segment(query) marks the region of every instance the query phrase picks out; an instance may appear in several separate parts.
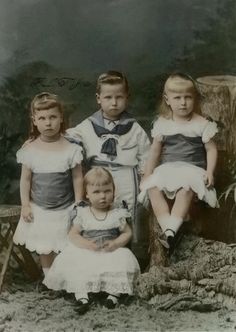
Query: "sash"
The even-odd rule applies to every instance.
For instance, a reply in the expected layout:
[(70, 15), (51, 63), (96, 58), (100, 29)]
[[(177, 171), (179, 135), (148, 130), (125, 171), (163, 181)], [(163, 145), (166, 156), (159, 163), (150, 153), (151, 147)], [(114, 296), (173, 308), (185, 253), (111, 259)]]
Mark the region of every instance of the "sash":
[(183, 161), (205, 169), (206, 169), (206, 153), (204, 145), (202, 141), (201, 137), (188, 137), (181, 134), (177, 134), (173, 135), (167, 135), (163, 137), (163, 146), (160, 163), (162, 164), (168, 162)]
[(118, 237), (120, 234), (119, 228), (111, 228), (113, 229), (97, 230), (85, 230), (81, 232), (81, 234), (84, 238), (92, 240), (94, 240), (98, 246), (102, 246), (104, 242), (108, 240), (112, 240)]
[(41, 207), (46, 209), (59, 210), (63, 209), (71, 205), (74, 201), (74, 194), (72, 178), (71, 174), (71, 170), (68, 170), (64, 172), (48, 173), (33, 173), (32, 178), (31, 197), (33, 202)]

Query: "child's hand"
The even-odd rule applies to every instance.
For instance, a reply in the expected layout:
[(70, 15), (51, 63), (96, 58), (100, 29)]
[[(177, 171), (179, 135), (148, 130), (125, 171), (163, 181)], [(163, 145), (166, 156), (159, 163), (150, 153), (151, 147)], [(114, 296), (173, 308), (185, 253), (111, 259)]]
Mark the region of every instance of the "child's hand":
[(207, 172), (206, 170), (206, 174), (204, 176), (204, 181), (207, 187), (208, 188), (212, 187), (214, 184), (214, 177), (212, 173), (211, 172)]
[(86, 249), (94, 251), (96, 251), (100, 250), (100, 249), (96, 243), (96, 242), (88, 240), (87, 242)]
[(21, 214), (25, 222), (32, 222), (33, 220), (33, 214), (30, 206), (22, 206)]
[(105, 241), (103, 246), (103, 250), (107, 252), (111, 252), (117, 249), (118, 247), (119, 249), (119, 246), (115, 240), (108, 240), (106, 241)]

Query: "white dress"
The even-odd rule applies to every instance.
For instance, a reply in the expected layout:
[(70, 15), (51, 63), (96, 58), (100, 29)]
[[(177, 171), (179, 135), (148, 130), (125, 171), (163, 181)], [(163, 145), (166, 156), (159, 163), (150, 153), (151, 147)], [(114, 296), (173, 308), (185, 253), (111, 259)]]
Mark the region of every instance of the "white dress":
[[(155, 187), (164, 192), (169, 199), (173, 199), (180, 188), (191, 189), (196, 193), (199, 199), (204, 201), (212, 207), (217, 207), (218, 203), (215, 188), (208, 189), (205, 184), (204, 179), (206, 172), (204, 168), (197, 166), (198, 160), (202, 159), (201, 152), (197, 157), (197, 151), (195, 145), (197, 139), (201, 146), (201, 143), (204, 150), (204, 144), (214, 137), (218, 130), (215, 122), (209, 121), (205, 119), (201, 121), (194, 120), (184, 123), (177, 123), (171, 119), (167, 119), (160, 117), (154, 124), (152, 132), (152, 137), (156, 137), (163, 145), (165, 147), (165, 137), (171, 137), (175, 140), (186, 138), (190, 143), (190, 149), (189, 156), (187, 151), (183, 145), (184, 151), (177, 147), (180, 145), (174, 145), (170, 148), (174, 156), (166, 156), (173, 159), (163, 163), (156, 167), (152, 175), (149, 176), (142, 184), (139, 200), (142, 200), (142, 196), (146, 191), (148, 189)], [(196, 161), (188, 162), (188, 158), (192, 159)]]
[[(33, 215), (33, 221), (29, 223), (24, 221), (22, 217), (20, 219), (13, 239), (15, 244), (23, 245), (31, 251), (35, 251), (39, 254), (48, 254), (53, 251), (57, 253), (65, 246), (68, 232), (70, 225), (70, 221), (69, 217), (72, 209), (74, 199), (64, 207), (55, 209), (51, 208), (50, 209), (40, 206), (32, 201), (30, 203)], [(42, 189), (42, 194), (45, 198), (47, 194), (53, 190), (53, 186), (50, 185), (50, 177), (56, 174), (64, 173), (75, 167), (78, 163), (79, 165), (83, 159), (81, 149), (78, 145), (70, 143), (61, 151), (47, 151), (35, 148), (33, 142), (20, 149), (17, 153), (17, 161), (31, 169), (32, 174), (39, 174), (47, 177), (44, 185)]]
[[(70, 293), (74, 293), (85, 294), (89, 292), (98, 292), (103, 291), (109, 293), (122, 293), (133, 294), (134, 281), (140, 272), (139, 265), (136, 258), (128, 248), (119, 248), (112, 252), (98, 251), (94, 251), (80, 248), (69, 242), (65, 248), (56, 258), (43, 282), (48, 288), (56, 290), (65, 290)], [(99, 221), (94, 218), (90, 211), (89, 207), (77, 208), (77, 216), (74, 223), (79, 225), (80, 229), (85, 231), (94, 230), (107, 230), (117, 228), (122, 231), (126, 224), (126, 218), (130, 214), (124, 209), (114, 209), (110, 211), (104, 221)]]

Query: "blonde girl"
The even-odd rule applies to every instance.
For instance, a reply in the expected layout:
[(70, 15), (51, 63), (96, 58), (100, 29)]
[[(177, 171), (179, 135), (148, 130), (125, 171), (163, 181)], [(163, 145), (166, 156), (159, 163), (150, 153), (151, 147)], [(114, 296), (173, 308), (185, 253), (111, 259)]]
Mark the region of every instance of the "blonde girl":
[[(170, 248), (174, 242), (174, 238), (189, 210), (194, 195), (197, 195), (199, 199), (204, 201), (212, 207), (217, 207), (217, 202), (216, 193), (214, 187), (214, 171), (216, 166), (217, 156), (217, 150), (213, 138), (217, 131), (216, 123), (208, 120), (200, 115), (200, 95), (192, 78), (185, 74), (177, 73), (169, 76), (164, 86), (163, 98), (160, 111), (160, 115), (154, 124), (152, 132), (153, 142), (150, 151), (148, 160), (146, 164), (144, 178), (141, 185), (142, 195), (147, 191), (155, 214), (158, 221), (163, 232), (160, 237), (160, 241), (166, 248)], [(170, 199), (172, 202), (172, 208), (168, 202)]]
[(69, 244), (56, 258), (48, 274), (44, 280), (44, 284), (49, 288), (56, 290), (65, 289), (67, 292), (74, 293), (77, 301), (77, 311), (81, 314), (86, 312), (89, 308), (89, 293), (93, 293), (106, 292), (108, 296), (104, 304), (107, 308), (112, 309), (117, 305), (121, 294), (133, 294), (134, 282), (140, 272), (139, 266), (135, 257), (132, 253), (125, 245), (130, 241), (132, 234), (130, 226), (126, 223), (126, 218), (131, 216), (126, 209), (113, 208), (115, 189), (113, 179), (111, 175), (106, 169), (99, 167), (95, 167), (85, 175), (84, 182), (86, 197), (89, 202), (89, 206), (85, 207), (77, 207), (77, 216), (69, 233)]

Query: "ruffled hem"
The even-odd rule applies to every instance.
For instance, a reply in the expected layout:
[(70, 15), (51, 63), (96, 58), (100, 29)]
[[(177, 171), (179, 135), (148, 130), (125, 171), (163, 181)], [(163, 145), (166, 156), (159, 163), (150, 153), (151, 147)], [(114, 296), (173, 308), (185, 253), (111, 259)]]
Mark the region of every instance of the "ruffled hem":
[(14, 244), (25, 245), (27, 249), (31, 251), (35, 251), (40, 254), (47, 254), (52, 251), (57, 252), (61, 251), (64, 247), (67, 242), (67, 236), (70, 226), (69, 216), (72, 206), (62, 210), (55, 210), (57, 211), (47, 210), (43, 209), (36, 205), (31, 202), (32, 212), (34, 217), (33, 221), (29, 223), (24, 221), (22, 217), (20, 219), (13, 238)]
[(104, 291), (111, 292), (126, 293), (131, 294), (133, 291), (133, 286), (135, 278), (139, 275), (140, 269), (137, 260), (130, 250), (126, 248), (120, 248), (112, 252), (93, 251), (76, 247), (72, 243), (68, 243), (65, 249), (57, 256), (44, 281), (46, 286), (55, 290), (64, 289), (69, 292), (77, 293), (81, 291), (94, 292)]
[(156, 168), (153, 174), (146, 179), (142, 184), (142, 190), (139, 195), (138, 200), (142, 202), (144, 196), (147, 190), (151, 188), (156, 187), (160, 190), (164, 192), (169, 199), (174, 199), (178, 190), (182, 188), (187, 190), (191, 189), (192, 191), (196, 193), (199, 199), (204, 201), (214, 208), (219, 206), (217, 198), (215, 188), (208, 189), (205, 184), (204, 181), (205, 170), (199, 167), (190, 164), (179, 162), (175, 162), (173, 163), (167, 163)]
[(88, 292), (96, 293), (100, 292), (115, 293), (119, 293), (132, 295), (134, 291), (134, 282), (137, 278), (140, 272), (138, 271), (130, 273), (110, 273), (112, 272), (105, 273), (101, 276), (95, 274), (90, 276), (86, 276), (86, 278), (82, 278), (77, 276), (74, 280), (63, 280), (60, 275), (56, 276), (57, 275), (51, 276), (49, 273), (43, 281), (44, 284), (49, 288), (55, 290), (65, 290), (70, 293), (78, 293), (82, 292), (90, 293)]

